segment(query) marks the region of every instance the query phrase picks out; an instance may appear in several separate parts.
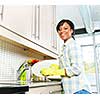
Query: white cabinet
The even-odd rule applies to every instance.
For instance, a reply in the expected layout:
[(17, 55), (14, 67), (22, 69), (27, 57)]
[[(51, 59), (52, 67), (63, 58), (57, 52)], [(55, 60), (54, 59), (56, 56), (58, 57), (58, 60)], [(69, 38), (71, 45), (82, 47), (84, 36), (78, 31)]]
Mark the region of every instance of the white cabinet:
[(13, 32), (15, 32), (15, 33), (25, 37), (30, 37), (31, 36), (31, 32), (32, 18), (32, 6), (27, 6), (25, 5), (21, 6), (23, 5), (19, 6), (13, 6), (3, 5), (5, 6), (1, 6), (1, 17), (2, 17), (0, 25), (1, 25), (7, 29)]
[(32, 32), (32, 38), (33, 36), (32, 40), (33, 40), (35, 39), (37, 43), (38, 43), (45, 48), (57, 54), (57, 34), (55, 32), (55, 27), (56, 29), (55, 24), (55, 6), (49, 5), (39, 5), (41, 6), (37, 6), (35, 9), (35, 17), (36, 15), (35, 23), (36, 27), (35, 25), (35, 31)]
[(54, 32), (55, 26), (54, 27), (55, 23), (55, 18), (54, 13), (55, 7), (51, 5), (49, 6), (50, 5), (46, 6), (40, 6), (40, 25), (39, 26), (40, 30), (39, 30), (41, 34), (40, 33), (40, 37), (42, 40), (42, 44), (46, 46), (47, 48), (52, 50), (57, 48), (55, 48), (56, 46), (56, 41), (57, 43), (56, 38), (54, 41), (54, 36), (56, 36), (55, 30)]
[[(17, 39), (17, 35), (29, 41), (30, 42), (29, 46), (32, 43), (36, 45), (37, 46), (31, 47), (38, 51), (50, 56), (51, 55), (53, 54), (54, 56), (52, 57), (57, 57), (57, 37), (55, 31), (55, 6), (51, 5), (19, 5), (14, 6), (10, 5), (1, 5), (0, 8), (0, 27), (1, 27), (15, 34)], [(40, 48), (41, 46), (41, 49), (37, 49), (38, 47)], [(13, 41), (15, 39), (14, 37)], [(21, 39), (20, 41), (22, 40), (24, 39)], [(5, 34), (7, 34), (6, 32)], [(18, 40), (19, 41), (19, 39), (16, 40)], [(9, 37), (9, 34), (8, 35)], [(25, 43), (24, 44), (25, 46)], [(45, 52), (46, 51), (48, 52)]]

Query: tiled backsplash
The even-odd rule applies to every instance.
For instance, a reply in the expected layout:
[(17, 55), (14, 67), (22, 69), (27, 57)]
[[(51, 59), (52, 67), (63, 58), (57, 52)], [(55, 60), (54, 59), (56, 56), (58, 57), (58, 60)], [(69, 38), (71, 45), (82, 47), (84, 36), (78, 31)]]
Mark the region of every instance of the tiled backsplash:
[(39, 58), (39, 57), (40, 56), (35, 53), (31, 51), (31, 53), (29, 50), (25, 50), (24, 48), (17, 46), (13, 44), (0, 39), (0, 80), (16, 80), (16, 76), (17, 74), (16, 72), (17, 70), (24, 61), (31, 58), (36, 58), (37, 56), (37, 60)]

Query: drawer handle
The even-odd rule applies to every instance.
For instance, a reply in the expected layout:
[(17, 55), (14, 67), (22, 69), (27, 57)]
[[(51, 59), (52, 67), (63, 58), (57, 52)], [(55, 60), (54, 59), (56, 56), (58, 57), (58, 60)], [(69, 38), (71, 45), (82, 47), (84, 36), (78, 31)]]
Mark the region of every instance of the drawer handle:
[(49, 94), (58, 93), (56, 92), (61, 92), (62, 90), (53, 91), (51, 90), (50, 89)]

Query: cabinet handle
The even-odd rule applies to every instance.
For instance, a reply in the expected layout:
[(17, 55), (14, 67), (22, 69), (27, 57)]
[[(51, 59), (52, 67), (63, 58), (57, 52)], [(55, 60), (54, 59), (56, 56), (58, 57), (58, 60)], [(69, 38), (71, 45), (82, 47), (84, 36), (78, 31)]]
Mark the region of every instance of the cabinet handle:
[[(32, 28), (35, 28), (33, 29), (32, 30), (32, 35), (36, 40), (36, 29), (37, 25), (36, 27), (37, 22), (36, 24), (37, 20), (36, 22), (37, 18), (35, 17), (37, 17), (36, 13), (37, 15), (36, 4), (35, 7), (32, 8), (33, 12), (32, 10)], [(34, 23), (33, 24), (33, 22), (34, 22)], [(34, 30), (34, 31), (33, 32), (33, 30)]]
[(35, 28), (34, 26), (35, 30), (35, 33), (33, 34), (36, 40), (37, 38), (39, 41), (40, 38), (40, 34), (39, 29), (40, 25), (39, 27), (40, 20), (40, 16), (39, 18), (40, 14), (40, 7), (39, 6), (35, 6)]
[(1, 20), (3, 20), (3, 15), (4, 9), (4, 5), (1, 5), (1, 11), (0, 16), (1, 14)]
[(52, 6), (53, 17), (52, 30), (52, 47), (57, 50), (57, 36), (55, 32), (55, 27), (54, 29), (55, 25), (56, 19), (55, 20), (56, 16), (55, 13), (56, 15), (56, 6)]
[(36, 8), (36, 37), (35, 35), (36, 39), (38, 39), (39, 41), (40, 37), (40, 7), (39, 4)]
[(38, 34), (37, 38), (40, 39), (40, 6), (38, 6)]
[(31, 36), (35, 38), (36, 34), (35, 36), (36, 32), (36, 6), (33, 6), (32, 4), (32, 32)]

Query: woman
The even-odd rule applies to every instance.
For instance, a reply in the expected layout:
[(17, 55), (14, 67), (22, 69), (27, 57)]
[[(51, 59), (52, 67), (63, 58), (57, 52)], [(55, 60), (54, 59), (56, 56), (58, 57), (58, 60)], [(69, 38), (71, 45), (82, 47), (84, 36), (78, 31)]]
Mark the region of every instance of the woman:
[(64, 42), (64, 44), (63, 44), (60, 56), (60, 65), (62, 69), (65, 69), (65, 75), (66, 76), (62, 77), (62, 82), (63, 88), (65, 93), (70, 94), (89, 94), (91, 93), (91, 89), (90, 85), (87, 80), (85, 76), (83, 63), (82, 58), (81, 50), (80, 46), (76, 43), (74, 35), (75, 35), (74, 24), (69, 20), (64, 19), (60, 21), (57, 26), (56, 29), (60, 37)]

